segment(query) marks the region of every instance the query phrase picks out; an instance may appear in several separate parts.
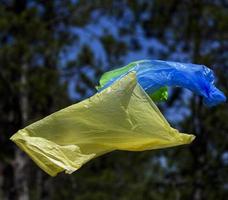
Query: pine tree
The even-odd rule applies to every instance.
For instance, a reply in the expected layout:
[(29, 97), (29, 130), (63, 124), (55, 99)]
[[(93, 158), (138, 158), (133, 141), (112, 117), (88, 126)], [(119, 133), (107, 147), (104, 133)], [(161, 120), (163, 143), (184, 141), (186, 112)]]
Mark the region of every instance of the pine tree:
[(0, 158), (4, 161), (0, 163), (0, 199), (141, 199), (201, 199), (226, 199), (227, 193), (227, 147), (225, 143), (227, 129), (227, 104), (209, 109), (204, 106), (201, 99), (193, 95), (186, 100), (185, 90), (174, 88), (168, 102), (160, 105), (161, 109), (165, 113), (171, 109), (178, 113), (183, 109), (187, 110), (189, 114), (179, 122), (172, 121), (173, 125), (185, 132), (196, 134), (197, 137), (193, 145), (168, 149), (136, 153), (132, 152), (114, 152), (93, 160), (70, 176), (62, 174), (55, 178), (48, 177), (16, 147), (7, 139), (15, 132), (26, 125), (72, 103), (67, 95), (73, 96), (73, 102), (83, 99), (96, 92), (94, 88), (100, 76), (104, 71), (126, 63), (131, 59), (145, 58), (156, 59), (164, 59), (187, 62), (201, 63), (212, 67), (218, 78), (218, 86), (228, 95), (227, 69), (227, 3), (221, 0), (215, 1), (205, 1), (189, 0), (181, 1), (173, 0), (167, 1), (161, 0), (147, 1), (135, 0), (119, 1), (115, 0), (93, 1), (76, 1), (14, 0), (10, 1), (2, 0), (0, 6), (0, 112), (0, 143), (1, 147)]
[(3, 163), (1, 161), (1, 199), (30, 199), (31, 192), (36, 191), (37, 199), (41, 199), (41, 190), (38, 195), (38, 189), (42, 183), (40, 180), (38, 171), (32, 172), (27, 156), (9, 141), (9, 137), (19, 129), (24, 127), (27, 124), (48, 114), (60, 108), (69, 103), (68, 97), (64, 83), (60, 83), (60, 65), (59, 56), (62, 50), (72, 39), (69, 30), (69, 22), (68, 17), (65, 13), (69, 8), (70, 1), (60, 2), (62, 1), (38, 1), (17, 0), (13, 1), (1, 1), (0, 8), (0, 39), (1, 43), (0, 54), (0, 65), (1, 71), (0, 75), (1, 109), (0, 125), (1, 133), (0, 139), (1, 147), (1, 151), (0, 156)]

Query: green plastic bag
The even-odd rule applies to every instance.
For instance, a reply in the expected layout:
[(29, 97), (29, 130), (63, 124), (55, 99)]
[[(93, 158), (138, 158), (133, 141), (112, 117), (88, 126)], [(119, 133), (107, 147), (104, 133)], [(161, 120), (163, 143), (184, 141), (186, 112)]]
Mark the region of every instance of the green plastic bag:
[(79, 103), (72, 105), (28, 126), (14, 134), (11, 139), (35, 161), (44, 171), (53, 176), (62, 171), (67, 173), (71, 173), (80, 168), (83, 164), (96, 157), (111, 151), (117, 150), (140, 151), (156, 149), (186, 144), (191, 142), (195, 136), (181, 133), (171, 127), (150, 98), (137, 82), (135, 73), (132, 72), (127, 75), (113, 84), (112, 86)]
[[(112, 70), (104, 73), (101, 77), (99, 81), (99, 86), (96, 86), (97, 91), (98, 90), (101, 90), (106, 84), (110, 82), (110, 80), (113, 80), (121, 76), (125, 75), (130, 71), (132, 70), (139, 65), (144, 63), (145, 61), (146, 60), (142, 60), (138, 61), (132, 62), (127, 65), (123, 67)], [(153, 101), (159, 102), (160, 101), (164, 101), (168, 99), (168, 88), (166, 87), (162, 87), (151, 93), (149, 93), (149, 95)]]

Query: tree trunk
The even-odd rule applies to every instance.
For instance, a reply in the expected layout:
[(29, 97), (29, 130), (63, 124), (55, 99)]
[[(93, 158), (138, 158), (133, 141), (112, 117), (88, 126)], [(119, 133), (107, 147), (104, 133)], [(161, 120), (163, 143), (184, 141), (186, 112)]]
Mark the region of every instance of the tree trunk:
[[(18, 148), (17, 147), (15, 154), (15, 160), (14, 179), (14, 183), (15, 189), (16, 199), (21, 200), (27, 200), (29, 199), (28, 180), (28, 171), (27, 164), (28, 160), (24, 153)], [(22, 70), (20, 82), (21, 84), (20, 97), (19, 102), (20, 100), (21, 120), (21, 127), (25, 126), (26, 123), (28, 119), (28, 103), (27, 84), (27, 72), (28, 68), (27, 64), (23, 64), (22, 66)]]

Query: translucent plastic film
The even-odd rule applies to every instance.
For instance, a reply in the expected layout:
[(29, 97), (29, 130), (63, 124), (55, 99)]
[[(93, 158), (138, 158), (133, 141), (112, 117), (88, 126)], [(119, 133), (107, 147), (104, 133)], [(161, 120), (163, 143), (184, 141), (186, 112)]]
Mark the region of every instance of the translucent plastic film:
[(149, 97), (137, 82), (135, 73), (130, 73), (117, 81), (110, 87), (79, 103), (75, 104), (57, 112), (18, 131), (18, 132), (10, 138), (35, 161), (44, 171), (53, 176), (62, 171), (67, 173), (71, 173), (80, 168), (83, 164), (96, 157), (111, 151), (116, 150), (141, 151), (175, 146), (189, 143), (194, 139), (194, 135), (183, 134), (172, 128)]
[[(123, 67), (115, 69), (111, 71), (109, 71), (103, 74), (99, 82), (100, 85), (96, 87), (98, 90), (102, 90), (102, 88), (107, 88), (105, 87), (109, 86), (115, 81), (129, 73), (131, 71), (136, 71), (137, 74), (137, 72), (135, 69), (139, 64), (144, 62), (143, 60), (141, 61), (136, 61), (129, 64)], [(155, 90), (148, 94), (152, 99), (154, 101), (163, 101), (168, 99), (168, 89), (167, 87), (163, 87), (161, 88), (160, 88), (155, 91)]]
[(207, 66), (192, 64), (182, 63), (166, 61), (156, 60), (142, 60), (131, 63), (124, 67), (111, 71), (104, 73), (100, 80), (100, 86), (97, 87), (101, 90), (109, 86), (114, 82), (127, 74), (132, 71), (136, 72), (137, 79), (142, 88), (155, 100), (163, 100), (167, 98), (167, 91), (163, 86), (177, 86), (189, 89), (196, 94), (202, 96), (205, 104), (209, 106), (212, 106), (220, 103), (226, 101), (226, 97), (220, 90), (215, 87), (214, 82), (214, 76), (213, 71), (206, 67)]

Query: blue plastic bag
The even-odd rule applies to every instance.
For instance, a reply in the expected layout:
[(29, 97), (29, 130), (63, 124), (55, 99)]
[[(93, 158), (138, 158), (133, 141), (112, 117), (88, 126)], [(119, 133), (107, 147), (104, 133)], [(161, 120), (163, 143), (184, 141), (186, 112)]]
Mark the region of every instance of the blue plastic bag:
[[(104, 86), (100, 85), (100, 90), (106, 88), (116, 81), (130, 72), (135, 70), (137, 77), (137, 79), (142, 88), (149, 94), (152, 94), (161, 88), (165, 86), (177, 86), (189, 89), (196, 94), (202, 96), (205, 104), (209, 106), (213, 106), (226, 101), (226, 97), (220, 90), (215, 87), (214, 82), (214, 75), (212, 70), (203, 65), (165, 61), (157, 60), (140, 60), (132, 63), (132, 67), (120, 75), (115, 76), (109, 80)], [(109, 72), (113, 74), (113, 71)]]

